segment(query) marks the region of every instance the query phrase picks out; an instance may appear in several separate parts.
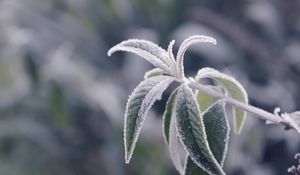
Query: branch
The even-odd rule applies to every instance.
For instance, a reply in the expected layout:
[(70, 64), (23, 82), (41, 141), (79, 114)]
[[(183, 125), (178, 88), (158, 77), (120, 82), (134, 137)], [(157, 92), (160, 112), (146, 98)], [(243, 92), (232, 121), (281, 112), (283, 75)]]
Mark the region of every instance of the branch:
[(251, 105), (243, 103), (228, 96), (226, 96), (223, 94), (210, 88), (199, 83), (193, 82), (189, 82), (189, 86), (195, 89), (199, 90), (208, 94), (216, 97), (219, 98), (225, 102), (242, 109), (248, 112), (258, 115), (256, 116), (267, 121), (269, 121), (273, 123), (283, 124), (287, 129), (291, 128), (295, 129), (298, 133), (300, 133), (299, 128), (296, 126), (290, 121), (285, 118), (281, 117), (279, 117), (279, 115), (271, 113)]

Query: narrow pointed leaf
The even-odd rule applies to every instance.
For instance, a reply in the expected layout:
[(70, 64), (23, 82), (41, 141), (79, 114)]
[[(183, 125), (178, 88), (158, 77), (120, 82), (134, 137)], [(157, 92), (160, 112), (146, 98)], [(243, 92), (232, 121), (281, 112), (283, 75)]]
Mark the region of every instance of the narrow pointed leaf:
[(177, 62), (177, 69), (180, 74), (179, 76), (182, 78), (185, 77), (184, 73), (184, 69), (183, 65), (184, 55), (186, 51), (191, 45), (199, 43), (208, 43), (215, 44), (217, 43), (215, 39), (211, 37), (203, 35), (195, 35), (190, 37), (189, 37), (183, 41), (183, 42), (179, 48), (176, 58)]
[(209, 145), (212, 152), (217, 161), (223, 166), (228, 146), (229, 137), (229, 133), (230, 129), (228, 121), (225, 110), (225, 104), (221, 102), (216, 102), (209, 108), (204, 112), (203, 117), (206, 132)]
[[(216, 102), (204, 112), (203, 117), (205, 128), (206, 133), (209, 146), (214, 156), (220, 165), (223, 166), (228, 146), (229, 136), (230, 127), (226, 116), (225, 109), (225, 104), (221, 102)], [(185, 175), (210, 175), (198, 166), (192, 161), (190, 157), (188, 157), (186, 161), (185, 168)]]
[(172, 94), (170, 96), (168, 100), (166, 105), (164, 114), (163, 115), (163, 131), (164, 137), (166, 142), (169, 143), (169, 138), (170, 128), (171, 118), (173, 113), (174, 103), (175, 105), (175, 100), (177, 92), (177, 90), (174, 90)]
[(185, 157), (181, 157), (182, 155), (180, 154), (182, 147), (180, 147), (181, 145), (180, 141), (178, 137), (178, 132), (176, 126), (176, 120), (175, 116), (172, 115), (170, 124), (169, 141), (169, 146), (170, 156), (173, 163), (178, 172), (182, 175), (183, 175), (184, 171), (184, 166), (182, 161), (183, 160), (181, 159)]
[(209, 147), (205, 130), (202, 116), (200, 114), (200, 110), (195, 96), (191, 89), (185, 84), (179, 88), (177, 93), (175, 107), (176, 117), (176, 121), (180, 138), (182, 142), (189, 154), (191, 158), (198, 166), (202, 168), (207, 172), (214, 175), (223, 175), (225, 174), (220, 165), (214, 157)]
[(109, 56), (115, 52), (118, 51), (124, 51), (131, 52), (145, 59), (156, 67), (160, 68), (170, 74), (172, 73), (171, 69), (170, 68), (168, 57), (168, 52), (157, 45), (149, 41), (136, 39), (129, 39), (131, 40), (124, 41), (116, 45), (109, 50), (108, 53)]
[[(229, 95), (233, 98), (242, 102), (248, 104), (248, 98), (247, 94), (245, 90), (239, 82), (232, 77), (231, 77), (216, 70), (211, 68), (203, 68), (198, 71), (196, 78), (197, 81), (203, 78), (209, 78), (214, 79), (220, 82), (224, 87), (227, 91)], [(236, 133), (240, 133), (241, 131), (246, 118), (246, 111), (243, 110), (239, 108), (237, 108), (233, 106), (234, 124), (234, 130)]]
[(170, 62), (169, 64), (173, 72), (177, 75), (176, 61), (173, 53), (173, 47), (175, 43), (175, 40), (172, 40), (169, 44), (167, 51), (168, 51), (169, 62)]
[(174, 79), (168, 76), (155, 76), (157, 77), (150, 78), (142, 81), (132, 93), (128, 100), (125, 113), (124, 135), (125, 151), (125, 158), (127, 164), (130, 160), (135, 147), (136, 142), (145, 117), (155, 101), (160, 99), (163, 92)]
[(175, 120), (174, 111), (175, 100), (177, 92), (177, 89), (173, 91), (173, 92), (170, 96), (167, 102), (165, 110), (163, 117), (163, 129), (164, 137), (169, 146), (170, 156), (173, 163), (175, 167), (180, 174), (183, 174), (184, 170), (184, 166), (182, 162), (181, 161), (181, 155), (179, 154), (182, 148), (180, 146), (180, 142), (178, 136), (178, 132), (176, 126)]
[(162, 75), (163, 74), (163, 70), (159, 68), (155, 68), (153, 69), (152, 69), (148, 71), (144, 74), (144, 79), (146, 79), (156, 76)]
[(181, 151), (182, 147), (180, 147), (181, 144), (178, 137), (178, 132), (176, 126), (174, 111), (175, 100), (177, 92), (177, 89), (173, 91), (173, 92), (170, 96), (167, 102), (165, 111), (163, 117), (163, 134), (165, 139), (169, 146), (170, 156), (173, 163), (175, 167), (180, 174), (183, 174), (184, 171), (183, 166), (184, 166), (182, 162), (181, 163), (182, 158)]

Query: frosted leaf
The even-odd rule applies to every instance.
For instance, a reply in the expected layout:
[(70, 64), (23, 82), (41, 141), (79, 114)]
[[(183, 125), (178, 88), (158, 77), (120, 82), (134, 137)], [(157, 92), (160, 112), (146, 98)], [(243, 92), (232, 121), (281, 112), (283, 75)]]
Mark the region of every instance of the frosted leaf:
[(184, 55), (186, 51), (191, 45), (199, 43), (208, 43), (215, 44), (217, 43), (215, 39), (211, 37), (203, 35), (195, 35), (190, 37), (189, 37), (183, 41), (183, 42), (179, 48), (176, 58), (177, 62), (177, 69), (180, 74), (181, 72), (181, 75), (180, 75), (182, 78), (185, 77), (184, 74), (184, 70), (183, 63)]
[[(203, 113), (203, 117), (205, 129), (209, 146), (215, 158), (221, 166), (223, 166), (228, 146), (229, 136), (230, 127), (226, 116), (225, 109), (225, 104), (221, 102), (216, 102)], [(186, 161), (185, 168), (185, 175), (210, 175), (198, 166), (192, 161), (190, 157), (188, 157)]]
[(190, 156), (187, 156), (185, 163), (184, 171), (184, 175), (212, 175), (210, 174), (209, 173), (205, 171), (194, 163), (194, 162), (191, 158)]
[(181, 149), (180, 148), (180, 144), (181, 144), (178, 137), (178, 132), (176, 126), (176, 119), (174, 115), (172, 115), (170, 124), (169, 139), (169, 146), (170, 156), (173, 163), (177, 171), (182, 175), (183, 175), (184, 171), (184, 166), (181, 160), (182, 160), (181, 157), (180, 153)]
[[(277, 117), (280, 122), (285, 125), (285, 128), (286, 130), (291, 129), (295, 129), (299, 134), (300, 132), (300, 111), (296, 111), (291, 113), (281, 113), (280, 115), (280, 108), (278, 107), (277, 106), (274, 110), (274, 116)], [(266, 120), (266, 124), (276, 124), (276, 122), (268, 120)]]
[(181, 162), (181, 158), (179, 153), (181, 150), (179, 144), (181, 144), (179, 141), (178, 136), (178, 132), (176, 128), (175, 118), (174, 113), (174, 108), (175, 100), (177, 92), (177, 89), (173, 91), (168, 100), (166, 106), (165, 111), (163, 117), (163, 129), (164, 137), (169, 146), (170, 156), (173, 163), (178, 172), (180, 172), (180, 174), (183, 174), (184, 170), (183, 167), (183, 163)]
[(133, 39), (129, 39), (131, 40), (124, 41), (118, 44), (111, 48), (108, 52), (108, 57), (112, 54), (117, 51), (125, 51), (134, 53), (139, 56), (145, 59), (149, 62), (156, 67), (161, 69), (165, 71), (170, 74), (172, 74), (172, 72), (170, 68), (171, 65), (169, 63), (168, 52), (157, 45), (149, 41), (143, 40)]
[(297, 111), (287, 114), (290, 115), (290, 116), (296, 123), (298, 126), (300, 123), (300, 111)]
[(178, 130), (177, 132), (176, 126), (174, 112), (174, 108), (175, 100), (177, 92), (177, 89), (173, 91), (173, 92), (170, 96), (167, 102), (166, 108), (163, 117), (163, 129), (164, 137), (169, 146), (170, 156), (173, 163), (175, 167), (180, 174), (183, 174), (183, 165), (181, 161), (180, 148), (179, 144), (180, 144), (179, 140), (177, 136)]
[(174, 78), (167, 76), (156, 76), (142, 81), (132, 93), (129, 98), (127, 104), (125, 113), (124, 134), (125, 153), (125, 157), (126, 163), (129, 163), (141, 128), (145, 117), (150, 109), (154, 102), (161, 98), (162, 93), (167, 87), (174, 79)]
[(175, 43), (175, 40), (172, 40), (169, 44), (168, 48), (167, 52), (168, 50), (168, 55), (170, 63), (173, 72), (177, 75), (176, 62), (175, 58), (173, 54), (173, 47)]
[(172, 40), (169, 45), (168, 48), (169, 59), (173, 62), (171, 63), (174, 63), (175, 65), (176, 61), (175, 58), (173, 54), (173, 47), (175, 43), (175, 40)]
[(281, 116), (283, 120), (283, 121), (286, 125), (286, 129), (291, 129), (291, 128), (295, 129), (299, 134), (300, 132), (300, 111), (296, 111), (296, 112), (289, 113), (285, 113), (281, 114)]
[(168, 100), (166, 105), (164, 114), (163, 115), (163, 134), (166, 142), (169, 143), (170, 124), (172, 115), (173, 114), (173, 110), (176, 96), (177, 92), (177, 90), (174, 90), (170, 96)]
[(152, 69), (148, 71), (144, 74), (144, 79), (146, 79), (156, 76), (162, 75), (163, 74), (163, 70), (159, 68), (155, 68), (153, 69)]
[[(203, 68), (198, 71), (196, 78), (196, 82), (203, 78), (209, 78), (214, 79), (218, 81), (223, 85), (227, 92), (231, 97), (244, 103), (248, 104), (248, 98), (247, 94), (245, 90), (239, 82), (232, 77), (231, 77), (216, 70), (211, 68)], [(234, 126), (234, 130), (236, 133), (240, 133), (241, 131), (246, 118), (246, 111), (243, 110), (239, 108), (237, 108), (233, 106)]]
[(206, 132), (209, 145), (212, 152), (217, 161), (223, 166), (223, 165), (226, 155), (228, 145), (229, 137), (229, 133), (230, 129), (228, 121), (225, 110), (225, 104), (221, 102), (216, 102), (203, 113), (203, 117), (205, 129)]
[(179, 134), (180, 138), (182, 142), (189, 154), (191, 158), (198, 166), (202, 168), (207, 172), (214, 175), (225, 175), (225, 174), (220, 165), (214, 157), (209, 147), (209, 146), (204, 126), (203, 118), (200, 114), (200, 110), (195, 96), (190, 88), (185, 84), (180, 86), (177, 93), (175, 107), (176, 121)]

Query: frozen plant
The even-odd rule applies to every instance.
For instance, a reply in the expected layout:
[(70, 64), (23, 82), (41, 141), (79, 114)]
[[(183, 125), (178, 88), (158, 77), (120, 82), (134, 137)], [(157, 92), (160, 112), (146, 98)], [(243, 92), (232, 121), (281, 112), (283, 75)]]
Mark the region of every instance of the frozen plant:
[(294, 157), (297, 161), (298, 159), (298, 164), (299, 165), (295, 166), (294, 165), (287, 169), (289, 170), (286, 170), (290, 173), (292, 173), (294, 175), (300, 175), (300, 153), (297, 153), (297, 155), (296, 153)]
[[(175, 59), (172, 49), (175, 41), (171, 41), (166, 51), (150, 41), (134, 39), (124, 41), (111, 48), (108, 52), (108, 56), (117, 51), (125, 51), (134, 53), (150, 62), (155, 68), (145, 73), (144, 79), (131, 94), (128, 100), (125, 113), (124, 133), (125, 153), (126, 164), (130, 162), (144, 119), (154, 102), (160, 99), (164, 91), (174, 80), (180, 84), (172, 93), (168, 99), (163, 117), (163, 132), (165, 139), (169, 146), (171, 158), (178, 172), (183, 175), (224, 175), (226, 174), (222, 168), (225, 160), (229, 137), (230, 128), (226, 114), (225, 107), (226, 104), (232, 107), (232, 113), (234, 120), (233, 125), (235, 133), (240, 133), (246, 118), (246, 112), (250, 112), (255, 114), (260, 118), (266, 120), (266, 124), (282, 124), (288, 129), (294, 129), (299, 133), (300, 112), (288, 113), (279, 114), (280, 109), (276, 107), (273, 114), (248, 104), (248, 99), (246, 91), (240, 83), (232, 77), (211, 68), (204, 68), (200, 69), (194, 78), (187, 78), (184, 73), (184, 68), (183, 61), (186, 50), (192, 45), (198, 43), (205, 43), (216, 44), (216, 40), (211, 37), (200, 35), (195, 35), (184, 40), (179, 49)], [(185, 163), (183, 165), (179, 149), (181, 142), (186, 151)], [(216, 83), (210, 84), (205, 84), (199, 81), (203, 79), (210, 79)]]

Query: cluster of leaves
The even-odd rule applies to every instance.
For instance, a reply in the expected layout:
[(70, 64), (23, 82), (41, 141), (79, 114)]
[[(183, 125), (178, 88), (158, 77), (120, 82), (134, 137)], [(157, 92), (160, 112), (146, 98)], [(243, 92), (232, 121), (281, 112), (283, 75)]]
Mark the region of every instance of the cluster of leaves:
[[(130, 161), (142, 126), (146, 115), (155, 101), (159, 100), (166, 89), (172, 82), (177, 81), (180, 85), (173, 91), (168, 100), (163, 118), (163, 131), (165, 139), (169, 146), (171, 158), (176, 168), (180, 174), (191, 175), (201, 174), (220, 175), (224, 175), (223, 165), (225, 160), (229, 137), (230, 128), (225, 110), (225, 103), (219, 98), (201, 91), (199, 91), (190, 86), (190, 83), (196, 82), (214, 91), (247, 104), (248, 100), (247, 94), (241, 84), (233, 78), (214, 69), (210, 68), (203, 68), (199, 70), (195, 78), (187, 79), (184, 74), (183, 58), (186, 51), (191, 45), (198, 43), (207, 43), (216, 44), (216, 40), (210, 37), (201, 35), (196, 35), (188, 38), (182, 43), (175, 58), (173, 54), (173, 47), (175, 42), (171, 41), (166, 51), (155, 44), (149, 41), (133, 39), (124, 41), (113, 47), (108, 52), (108, 56), (117, 51), (125, 51), (135, 53), (150, 62), (155, 68), (145, 73), (145, 80), (140, 83), (132, 93), (128, 100), (125, 113), (124, 133), (125, 151), (125, 159), (127, 164)], [(246, 117), (246, 112), (241, 109), (232, 106), (232, 114), (234, 118), (234, 131), (240, 134)], [(210, 85), (201, 83), (201, 79), (210, 79), (216, 83)], [(182, 158), (181, 151), (183, 145), (187, 157)], [(185, 163), (181, 162), (185, 158)]]

